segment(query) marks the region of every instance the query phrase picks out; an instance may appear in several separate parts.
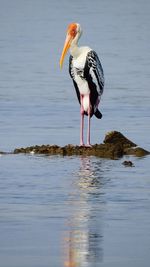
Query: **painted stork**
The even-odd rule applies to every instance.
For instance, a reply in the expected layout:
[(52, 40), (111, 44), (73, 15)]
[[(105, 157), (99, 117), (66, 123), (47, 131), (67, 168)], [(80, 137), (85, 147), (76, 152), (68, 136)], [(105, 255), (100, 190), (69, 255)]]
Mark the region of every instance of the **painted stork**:
[(76, 92), (78, 100), (80, 104), (81, 123), (80, 128), (80, 146), (84, 146), (84, 142), (83, 138), (84, 132), (83, 133), (84, 123), (84, 115), (88, 116), (87, 138), (87, 142), (86, 146), (91, 146), (90, 141), (90, 119), (94, 114), (98, 119), (102, 119), (102, 115), (98, 108), (103, 91), (104, 87), (104, 75), (102, 66), (98, 57), (95, 51), (94, 51), (89, 47), (85, 46), (85, 47), (78, 47), (78, 41), (82, 33), (81, 26), (77, 23), (72, 23), (68, 26), (66, 38), (60, 60), (60, 69), (63, 65), (64, 58), (69, 48), (70, 48), (69, 68), (69, 72), (73, 82)]

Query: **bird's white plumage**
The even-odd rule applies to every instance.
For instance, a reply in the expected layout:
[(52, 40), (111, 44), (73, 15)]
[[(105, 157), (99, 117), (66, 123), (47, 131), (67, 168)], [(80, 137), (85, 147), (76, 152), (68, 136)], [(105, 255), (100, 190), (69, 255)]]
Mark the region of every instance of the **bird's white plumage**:
[(74, 57), (73, 56), (72, 65), (74, 71), (73, 76), (74, 74), (74, 79), (76, 82), (78, 86), (80, 93), (80, 94), (85, 95), (90, 93), (88, 84), (86, 80), (82, 78), (84, 74), (83, 75), (86, 59), (87, 55), (89, 51), (91, 51), (92, 50), (88, 47), (80, 47), (78, 51), (78, 56)]
[(78, 51), (78, 56), (74, 57), (72, 61), (72, 65), (74, 72), (74, 79), (78, 86), (80, 94), (83, 95), (84, 95), (83, 102), (83, 107), (85, 112), (88, 112), (89, 102), (89, 96), (90, 92), (89, 88), (88, 83), (85, 79), (81, 78), (84, 76), (84, 69), (87, 55), (89, 51), (91, 51), (92, 50), (88, 47), (80, 47)]

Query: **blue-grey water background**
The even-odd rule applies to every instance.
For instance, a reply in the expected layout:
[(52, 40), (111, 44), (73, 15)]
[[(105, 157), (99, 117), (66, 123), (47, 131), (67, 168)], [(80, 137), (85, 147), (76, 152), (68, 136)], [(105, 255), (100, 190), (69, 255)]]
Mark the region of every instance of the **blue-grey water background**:
[[(66, 28), (69, 23), (75, 21), (80, 23), (83, 29), (83, 34), (79, 44), (90, 46), (97, 51), (104, 69), (106, 82), (104, 94), (101, 103), (102, 120), (92, 119), (92, 143), (98, 143), (102, 142), (107, 131), (116, 130), (120, 131), (137, 144), (150, 150), (150, 88), (150, 29), (150, 0), (105, 0), (80, 0), (72, 1), (32, 0), (28, 1), (18, 0), (0, 0), (0, 151), (11, 151), (17, 147), (39, 144), (55, 144), (62, 145), (79, 143), (79, 107), (73, 86), (68, 73), (68, 57), (66, 57), (63, 70), (59, 70), (59, 60), (65, 38)], [(90, 157), (49, 157), (30, 155), (1, 155), (0, 160), (0, 267), (61, 267), (95, 267), (100, 266), (123, 267), (148, 267), (150, 259), (150, 157), (140, 158), (128, 157), (115, 161)], [(126, 168), (121, 164), (125, 159), (133, 161), (135, 168)]]

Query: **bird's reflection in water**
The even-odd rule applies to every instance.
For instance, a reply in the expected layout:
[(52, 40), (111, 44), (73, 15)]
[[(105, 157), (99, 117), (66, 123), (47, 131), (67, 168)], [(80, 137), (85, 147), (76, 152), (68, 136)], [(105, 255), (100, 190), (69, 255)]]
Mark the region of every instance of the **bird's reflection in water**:
[(102, 261), (103, 256), (103, 252), (102, 248), (103, 244), (103, 239), (102, 226), (103, 222), (104, 196), (102, 193), (102, 184), (103, 174), (101, 164), (101, 162), (98, 163), (94, 162), (94, 159), (89, 157), (81, 158), (81, 163), (80, 167), (78, 171), (75, 175), (75, 182), (72, 188), (72, 192), (69, 205), (71, 206), (70, 218), (68, 218), (67, 230), (65, 233), (65, 260), (64, 266), (67, 267), (92, 266), (97, 263)]

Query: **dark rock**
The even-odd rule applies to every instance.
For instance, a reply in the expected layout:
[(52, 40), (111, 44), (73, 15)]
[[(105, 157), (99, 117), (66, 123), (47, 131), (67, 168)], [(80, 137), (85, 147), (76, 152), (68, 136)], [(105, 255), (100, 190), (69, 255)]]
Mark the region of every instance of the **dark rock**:
[(150, 152), (144, 149), (139, 147), (134, 147), (136, 148), (129, 148), (124, 150), (124, 154), (129, 155), (133, 155), (138, 157), (142, 157), (150, 154)]
[(129, 147), (136, 147), (137, 145), (128, 139), (121, 133), (117, 131), (111, 131), (113, 132), (108, 132), (105, 137), (104, 142), (106, 144), (119, 144), (119, 145), (124, 147), (122, 148)]

